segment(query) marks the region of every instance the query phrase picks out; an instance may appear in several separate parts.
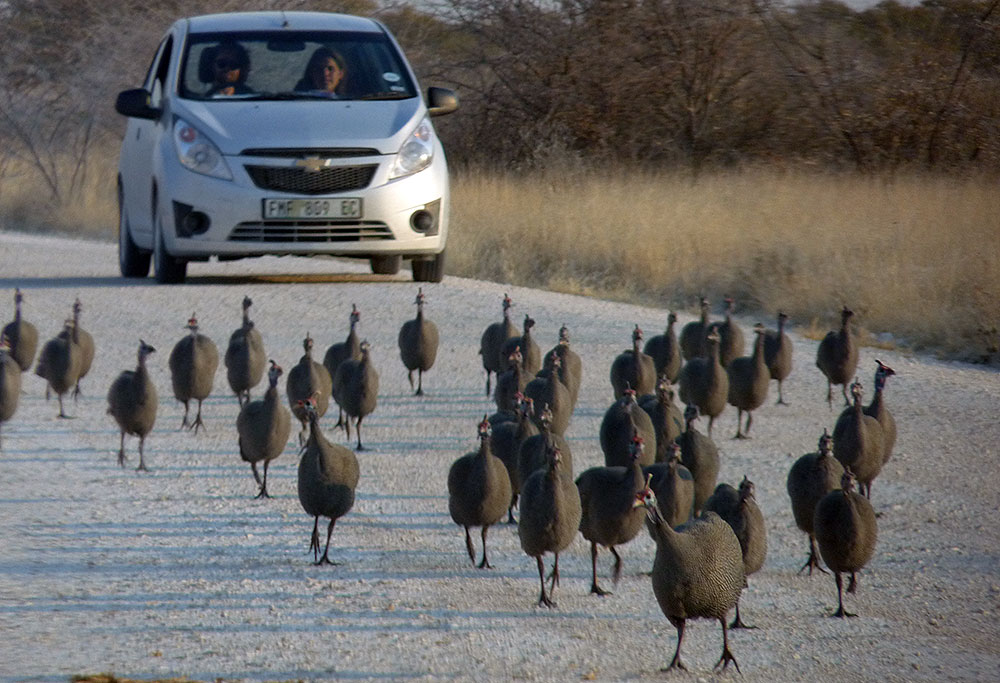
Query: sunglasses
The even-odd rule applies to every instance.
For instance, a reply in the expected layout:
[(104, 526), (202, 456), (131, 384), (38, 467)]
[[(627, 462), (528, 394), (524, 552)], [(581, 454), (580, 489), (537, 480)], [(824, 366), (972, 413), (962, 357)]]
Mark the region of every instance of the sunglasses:
[(222, 69), (229, 70), (236, 69), (240, 67), (240, 65), (238, 61), (232, 58), (226, 58), (222, 57), (215, 60), (214, 64), (217, 68)]

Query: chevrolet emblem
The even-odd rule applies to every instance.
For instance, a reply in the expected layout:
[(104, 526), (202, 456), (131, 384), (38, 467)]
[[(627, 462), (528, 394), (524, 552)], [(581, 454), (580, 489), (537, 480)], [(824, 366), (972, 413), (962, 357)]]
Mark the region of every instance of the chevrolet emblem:
[(331, 166), (332, 160), (315, 157), (307, 157), (305, 158), (294, 160), (293, 166), (300, 168), (309, 173), (315, 173)]

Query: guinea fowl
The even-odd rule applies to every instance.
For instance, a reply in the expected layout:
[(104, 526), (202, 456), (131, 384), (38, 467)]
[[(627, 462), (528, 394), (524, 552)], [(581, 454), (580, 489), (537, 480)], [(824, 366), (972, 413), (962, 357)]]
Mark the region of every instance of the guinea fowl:
[(836, 422), (833, 432), (833, 455), (846, 469), (850, 469), (857, 481), (861, 491), (870, 499), (871, 485), (882, 469), (885, 443), (884, 433), (877, 419), (865, 413), (862, 403), (862, 385), (856, 381), (851, 386), (853, 406), (844, 410)]
[(423, 395), (422, 384), (422, 374), (430, 369), (435, 362), (439, 341), (438, 329), (434, 322), (425, 317), (423, 309), (426, 298), (420, 287), (415, 300), (417, 307), (417, 314), (415, 319), (404, 322), (399, 332), (397, 339), (402, 361), (408, 372), (408, 378), (412, 391), (414, 390), (413, 371), (417, 370), (418, 376), (415, 395)]
[[(726, 311), (724, 320), (711, 323), (706, 331), (706, 338), (713, 332), (719, 335), (720, 340), (719, 353), (721, 364), (725, 369), (733, 359), (743, 355), (745, 346), (744, 335), (741, 329), (732, 317), (735, 305), (734, 299), (725, 297)], [(705, 345), (706, 352), (709, 347)]]
[(883, 466), (890, 460), (897, 436), (897, 429), (895, 419), (885, 404), (884, 395), (884, 390), (887, 379), (896, 373), (893, 369), (876, 359), (877, 367), (875, 375), (875, 386), (874, 393), (871, 403), (863, 409), (865, 414), (875, 418), (882, 427), (884, 443), (882, 460)]
[(624, 351), (613, 360), (610, 370), (610, 379), (616, 399), (621, 398), (626, 389), (632, 388), (638, 396), (654, 392), (657, 376), (654, 360), (649, 356), (640, 350), (643, 337), (642, 331), (637, 324), (632, 333), (633, 348)]
[(636, 436), (631, 443), (631, 458), (629, 466), (593, 467), (580, 474), (576, 481), (580, 496), (582, 511), (580, 530), (583, 536), (591, 544), (592, 582), (590, 592), (602, 596), (611, 594), (598, 585), (596, 565), (599, 545), (607, 547), (615, 558), (613, 580), (616, 585), (622, 573), (622, 559), (615, 548), (632, 540), (641, 528), (644, 515), (633, 504), (636, 495), (644, 488), (646, 483), (640, 463), (643, 450), (643, 440)]
[(685, 410), (685, 431), (675, 440), (681, 449), (681, 462), (691, 472), (695, 482), (695, 491), (694, 512), (699, 515), (705, 502), (712, 493), (716, 485), (720, 465), (718, 449), (711, 438), (698, 432), (694, 426), (694, 421), (698, 419), (698, 409), (693, 405), (688, 405)]
[(694, 482), (692, 474), (680, 461), (680, 446), (676, 443), (670, 443), (664, 459), (642, 468), (647, 480), (647, 485), (655, 493), (660, 512), (671, 527), (676, 527), (692, 518), (694, 503)]
[(541, 368), (541, 356), (538, 344), (534, 341), (531, 331), (535, 324), (535, 320), (525, 313), (523, 322), (522, 335), (508, 338), (502, 343), (499, 353), (499, 358), (501, 370), (509, 367), (510, 355), (514, 348), (519, 348), (521, 353), (521, 361), (523, 369), (529, 376), (537, 373)]
[(709, 323), (709, 301), (702, 296), (699, 303), (700, 309), (700, 319), (685, 324), (681, 331), (679, 341), (682, 357), (685, 361), (704, 355), (704, 339)]
[(35, 374), (46, 380), (46, 399), (50, 399), (50, 392), (55, 392), (58, 398), (60, 418), (68, 418), (64, 411), (63, 395), (75, 386), (78, 379), (82, 352), (79, 346), (71, 341), (75, 322), (71, 319), (67, 319), (61, 332), (54, 338), (47, 341), (43, 346), (39, 354), (35, 370)]
[(523, 394), (528, 383), (533, 377), (524, 371), (521, 361), (521, 353), (519, 348), (515, 348), (511, 355), (510, 362), (506, 368), (498, 373), (494, 396), (495, 403), (499, 411), (512, 412), (516, 410), (518, 401), (517, 394)]
[[(629, 389), (606, 410), (600, 426), (599, 436), (601, 448), (604, 455), (605, 466), (630, 466), (633, 456), (635, 436), (641, 437), (644, 447), (641, 451), (639, 465), (643, 466), (653, 464), (657, 450), (656, 432), (648, 414), (637, 406), (634, 390)], [(650, 444), (649, 449), (645, 448), (645, 444)]]
[(118, 463), (123, 467), (126, 458), (124, 444), (126, 434), (138, 436), (140, 461), (137, 470), (147, 470), (144, 460), (144, 442), (146, 437), (152, 430), (157, 415), (158, 397), (155, 386), (151, 380), (146, 365), (146, 359), (151, 353), (155, 352), (155, 348), (140, 339), (137, 355), (138, 362), (135, 371), (127, 370), (120, 373), (110, 386), (107, 397), (109, 406), (107, 411), (115, 420), (121, 432), (120, 449), (118, 453)]
[[(6, 336), (0, 334), (0, 426), (14, 415), (18, 406), (21, 387), (21, 368), (11, 354), (10, 346)], [(2, 441), (0, 441), (0, 452), (2, 452)]]
[(561, 464), (561, 471), (569, 475), (573, 472), (572, 456), (568, 442), (560, 435), (552, 433), (550, 428), (552, 416), (551, 412), (545, 407), (540, 414), (539, 427), (536, 432), (521, 441), (517, 455), (515, 472), (512, 478), (512, 484), (519, 490), (523, 487), (523, 483), (538, 469), (545, 469), (549, 463), (549, 451), (554, 448), (560, 450)]
[(719, 351), (720, 336), (714, 333), (706, 336), (707, 356), (693, 358), (685, 363), (678, 378), (679, 398), (684, 405), (693, 404), (698, 408), (700, 414), (709, 418), (708, 433), (711, 436), (714, 419), (722, 413), (728, 402), (729, 392), (729, 379), (727, 371), (720, 362)]
[[(327, 350), (322, 363), (332, 381), (341, 363), (348, 359), (361, 360), (360, 343), (356, 328), (360, 320), (360, 312), (357, 308), (356, 304), (352, 304), (349, 320), (350, 326), (348, 335), (344, 342), (333, 343)], [(336, 427), (346, 427), (343, 415), (343, 411), (339, 408), (338, 420)], [(325, 413), (326, 405), (322, 405), (320, 412), (320, 417)], [(332, 387), (330, 391), (336, 391)], [(292, 401), (293, 407), (296, 402)]]
[(73, 392), (73, 397), (75, 401), (81, 393), (80, 382), (89, 371), (92, 364), (95, 352), (95, 347), (92, 335), (81, 328), (80, 323), (80, 314), (82, 310), (82, 303), (78, 297), (74, 302), (72, 309), (73, 313), (73, 326), (72, 331), (63, 330), (59, 335), (67, 335), (71, 342), (80, 349), (80, 364), (79, 371)]
[(290, 369), (286, 384), (286, 393), (292, 413), (298, 419), (302, 426), (299, 436), (300, 445), (305, 443), (310, 417), (305, 405), (306, 400), (312, 400), (312, 409), (318, 417), (323, 417), (328, 407), (332, 389), (332, 378), (324, 365), (313, 360), (312, 355), (314, 342), (308, 333), (303, 341), (304, 354), (300, 358), (298, 363)]
[(533, 421), (533, 405), (530, 399), (525, 398), (522, 394), (518, 394), (514, 420), (501, 421), (495, 424), (491, 423), (490, 447), (492, 451), (504, 464), (507, 470), (512, 490), (512, 495), (508, 511), (508, 523), (515, 523), (513, 515), (513, 509), (517, 504), (521, 481), (518, 477), (518, 457), (523, 442), (528, 438), (538, 434), (538, 430)]
[[(267, 488), (267, 478), (269, 463), (280, 455), (286, 447), (290, 431), (291, 417), (288, 409), (281, 404), (277, 387), (279, 377), (283, 374), (282, 368), (271, 359), (268, 375), (269, 385), (262, 399), (247, 402), (239, 412), (236, 423), (238, 435), (238, 443), (241, 459), (250, 464), (254, 478), (260, 488), (256, 497), (270, 498)], [(263, 479), (259, 473), (257, 467), (258, 462), (263, 462)]]
[(675, 382), (682, 366), (680, 348), (675, 328), (677, 317), (675, 312), (669, 311), (667, 326), (663, 334), (654, 336), (646, 341), (643, 351), (653, 359), (656, 372), (658, 376), (666, 375), (671, 382)]
[[(758, 571), (763, 565), (767, 554), (766, 527), (762, 513), (754, 497), (755, 489), (752, 483), (745, 475), (738, 490), (725, 483), (719, 484), (712, 495), (705, 504), (705, 510), (717, 513), (733, 530), (740, 544), (743, 563), (744, 585), (747, 577)], [(754, 628), (744, 623), (740, 616), (739, 601), (737, 601), (735, 617), (729, 628)]]
[(480, 444), (478, 451), (469, 452), (453, 462), (448, 472), (449, 511), (454, 522), (464, 528), (466, 548), (471, 561), (475, 564), (475, 555), (469, 527), (481, 527), (483, 553), (478, 568), (492, 568), (487, 556), (486, 542), (489, 527), (500, 522), (508, 510), (511, 499), (511, 485), (505, 464), (492, 453), (490, 445), (490, 427), (485, 415), (478, 428)]
[[(734, 438), (749, 438), (749, 433), (752, 422), (752, 412), (763, 404), (766, 399), (770, 382), (770, 373), (767, 367), (764, 355), (764, 326), (758, 323), (754, 329), (755, 341), (752, 355), (733, 358), (727, 366), (728, 382), (728, 403), (737, 408), (738, 412), (737, 432)], [(747, 412), (746, 429), (742, 431), (742, 415), (745, 410)]]
[(20, 289), (15, 288), (15, 316), (13, 320), (5, 325), (1, 334), (7, 338), (10, 349), (9, 355), (18, 365), (22, 373), (29, 370), (34, 360), (38, 342), (38, 332), (34, 325), (23, 318), (22, 313), (23, 294)]
[(764, 346), (765, 362), (768, 368), (771, 379), (778, 380), (778, 397), (777, 404), (787, 405), (783, 398), (782, 391), (782, 383), (788, 376), (792, 370), (793, 352), (792, 342), (784, 330), (788, 317), (785, 313), (778, 311), (778, 330), (766, 330), (764, 338)]
[(850, 572), (851, 578), (846, 592), (855, 593), (857, 581), (856, 574), (868, 563), (873, 554), (877, 538), (877, 524), (875, 514), (870, 503), (865, 497), (854, 491), (855, 478), (848, 467), (842, 477), (841, 488), (830, 492), (817, 503), (813, 525), (821, 556), (834, 575), (838, 591), (838, 610), (830, 616), (843, 617), (857, 616), (844, 610), (843, 602), (842, 572)]
[(241, 407), (245, 406), (250, 400), (250, 391), (261, 381), (267, 362), (262, 336), (248, 316), (253, 301), (246, 295), (242, 301), (242, 326), (231, 333), (224, 359), (227, 372), (227, 380)]
[(500, 354), (502, 346), (507, 339), (518, 336), (518, 331), (510, 319), (510, 310), (513, 304), (506, 292), (503, 299), (503, 317), (501, 321), (489, 324), (481, 335), (479, 355), (480, 354), (483, 366), (487, 373), (486, 386), (486, 397), (491, 396), (491, 379), (493, 374), (499, 375), (504, 368)]
[(739, 672), (739, 665), (728, 647), (727, 612), (736, 605), (745, 582), (740, 544), (731, 527), (716, 514), (709, 512), (675, 529), (670, 526), (661, 514), (653, 491), (646, 486), (636, 494), (634, 504), (640, 510), (644, 508), (648, 517), (648, 529), (657, 546), (651, 577), (654, 594), (664, 614), (677, 631), (678, 642), (674, 657), (666, 670), (687, 669), (679, 657), (687, 618), (704, 618), (718, 620), (723, 632), (723, 648), (721, 657), (715, 668), (726, 668), (731, 661)]
[[(569, 390), (559, 378), (559, 369), (562, 361), (557, 357), (552, 359), (550, 368), (540, 371), (538, 375), (526, 384), (524, 391), (524, 395), (533, 400), (534, 405), (548, 409), (551, 414), (550, 430), (555, 434), (564, 435), (571, 419), (574, 408)], [(534, 415), (537, 426), (541, 415)]]
[(827, 401), (832, 408), (832, 385), (842, 385), (842, 392), (845, 405), (850, 405), (847, 395), (847, 385), (854, 376), (857, 366), (859, 353), (857, 345), (850, 327), (850, 322), (854, 314), (851, 310), (844, 306), (841, 313), (841, 326), (839, 330), (828, 332), (821, 341), (817, 349), (816, 365), (827, 378), (828, 388)]
[(554, 366), (553, 359), (558, 356), (560, 363), (557, 372), (560, 379), (569, 391), (572, 404), (575, 406), (578, 398), (579, 390), (582, 379), (582, 362), (579, 355), (570, 348), (569, 331), (567, 325), (562, 325), (559, 331), (559, 339), (556, 345), (546, 353), (543, 359), (543, 369), (550, 369)]
[(370, 345), (366, 340), (361, 342), (361, 360), (348, 359), (341, 363), (333, 380), (336, 398), (345, 415), (347, 437), (350, 438), (350, 422), (354, 417), (357, 442), (357, 450), (365, 450), (360, 436), (360, 426), (364, 418), (376, 409), (379, 386), (379, 376), (371, 360)]
[[(528, 555), (536, 559), (541, 587), (541, 592), (537, 604), (551, 608), (557, 605), (552, 599), (555, 588), (559, 583), (558, 554), (572, 543), (580, 526), (582, 511), (579, 491), (573, 481), (570, 470), (564, 467), (559, 448), (550, 445), (547, 449), (548, 466), (532, 473), (524, 483), (520, 503), (518, 533), (522, 549)], [(550, 551), (554, 556), (550, 590), (546, 595), (543, 555)]]
[(660, 462), (665, 461), (668, 448), (684, 430), (683, 414), (674, 402), (674, 392), (667, 374), (660, 374), (655, 394), (648, 394), (638, 398), (638, 404), (649, 417), (654, 429), (656, 447), (653, 461)]
[(808, 453), (798, 458), (789, 471), (786, 484), (787, 491), (791, 501), (793, 515), (797, 526), (809, 536), (809, 557), (798, 573), (808, 569), (810, 576), (814, 568), (825, 573), (820, 565), (813, 525), (816, 505), (824, 496), (840, 487), (842, 477), (844, 470), (839, 461), (833, 457), (833, 440), (825, 429), (819, 440), (817, 452)]
[[(355, 499), (355, 492), (360, 475), (357, 457), (349, 448), (328, 441), (321, 431), (318, 422), (320, 416), (311, 399), (305, 399), (301, 407), (309, 426), (309, 435), (301, 453), (298, 469), (298, 496), (304, 511), (315, 518), (309, 549), (314, 553), (314, 564), (335, 564), (328, 557), (330, 540), (336, 521), (352, 509)], [(318, 525), (320, 516), (329, 518), (326, 545), (322, 557), (319, 556), (320, 539)]]
[[(198, 332), (199, 327), (197, 319), (193, 313), (186, 326), (190, 333), (176, 343), (170, 354), (168, 364), (170, 369), (173, 392), (176, 399), (184, 404), (184, 414), (181, 427), (193, 429), (195, 433), (204, 425), (201, 414), (203, 400), (209, 396), (213, 387), (215, 374), (218, 366), (219, 356), (215, 343), (208, 337)], [(193, 399), (198, 401), (197, 416), (193, 422), (188, 423), (189, 403)]]

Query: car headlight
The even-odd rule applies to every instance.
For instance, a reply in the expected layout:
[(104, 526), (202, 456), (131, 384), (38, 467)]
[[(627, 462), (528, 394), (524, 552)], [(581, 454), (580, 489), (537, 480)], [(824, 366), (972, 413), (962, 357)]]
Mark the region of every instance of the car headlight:
[(176, 150), (180, 163), (186, 168), (194, 172), (226, 180), (231, 180), (233, 176), (219, 148), (204, 134), (181, 118), (177, 118), (174, 123), (173, 136)]
[(426, 117), (415, 129), (402, 146), (397, 154), (390, 171), (389, 178), (394, 179), (418, 172), (429, 166), (433, 158), (433, 130), (429, 121)]

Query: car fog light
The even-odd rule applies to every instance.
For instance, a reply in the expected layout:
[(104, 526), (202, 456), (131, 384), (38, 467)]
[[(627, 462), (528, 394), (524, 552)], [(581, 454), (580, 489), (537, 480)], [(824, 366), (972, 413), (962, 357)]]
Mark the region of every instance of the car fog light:
[(411, 225), (414, 231), (421, 233), (426, 233), (434, 227), (434, 216), (429, 212), (425, 210), (420, 210), (411, 215)]

